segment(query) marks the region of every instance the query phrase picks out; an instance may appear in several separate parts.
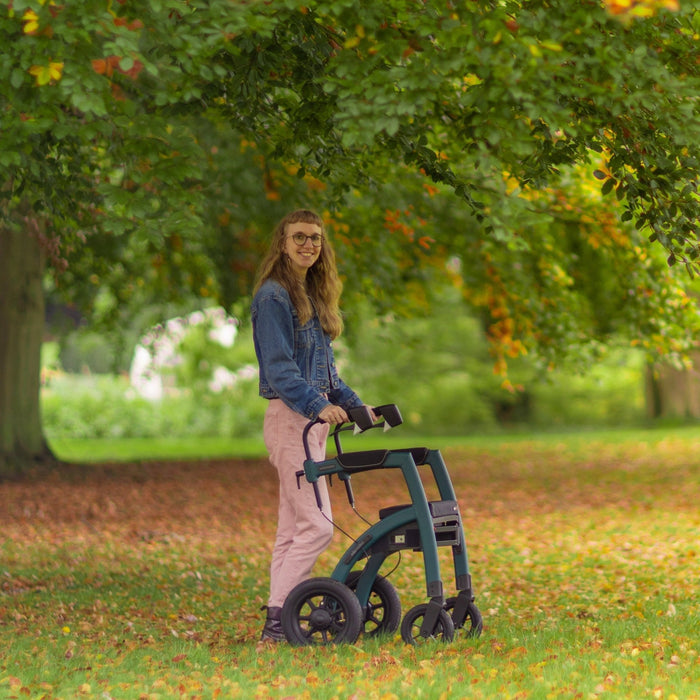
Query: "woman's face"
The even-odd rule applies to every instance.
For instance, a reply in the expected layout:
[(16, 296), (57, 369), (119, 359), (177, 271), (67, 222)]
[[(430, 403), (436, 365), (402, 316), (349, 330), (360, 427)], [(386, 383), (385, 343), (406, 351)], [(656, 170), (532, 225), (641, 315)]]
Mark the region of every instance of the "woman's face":
[[(284, 251), (288, 256), (294, 270), (300, 277), (304, 278), (308, 270), (313, 266), (320, 256), (322, 241), (322, 229), (316, 224), (299, 222), (286, 225)], [(294, 238), (300, 239), (304, 237), (302, 246)]]

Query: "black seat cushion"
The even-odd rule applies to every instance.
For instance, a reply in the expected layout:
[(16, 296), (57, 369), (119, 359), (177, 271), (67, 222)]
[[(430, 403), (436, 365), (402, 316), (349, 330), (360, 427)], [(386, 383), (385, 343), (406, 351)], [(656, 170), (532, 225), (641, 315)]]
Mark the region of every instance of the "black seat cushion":
[(371, 450), (358, 452), (342, 453), (335, 458), (347, 471), (379, 468), (383, 465), (389, 452), (388, 450), (380, 449), (378, 450)]

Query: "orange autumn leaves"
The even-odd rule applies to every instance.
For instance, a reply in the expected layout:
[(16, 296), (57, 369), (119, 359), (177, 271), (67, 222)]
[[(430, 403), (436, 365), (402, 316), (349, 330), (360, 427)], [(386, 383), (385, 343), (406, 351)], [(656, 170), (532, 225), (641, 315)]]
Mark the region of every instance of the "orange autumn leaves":
[[(143, 68), (143, 64), (137, 60), (124, 59), (124, 57), (112, 55), (107, 57), (92, 60), (92, 66), (96, 73), (110, 77), (117, 71), (134, 79), (136, 79)], [(128, 65), (128, 70), (123, 66)]]
[[(407, 240), (411, 242), (416, 242), (420, 247), (426, 251), (430, 250), (431, 246), (436, 241), (431, 237), (426, 235), (418, 236), (414, 227), (402, 220), (402, 216), (412, 216), (412, 207), (410, 207), (404, 211), (387, 209), (384, 214), (384, 228), (388, 231), (395, 234), (399, 234)], [(425, 221), (419, 219), (418, 223), (425, 226)]]
[[(92, 60), (92, 66), (96, 73), (110, 78), (116, 71), (135, 81), (143, 68), (142, 62), (131, 57), (111, 55)], [(27, 70), (34, 78), (36, 87), (41, 87), (59, 82), (62, 78), (65, 65), (64, 61), (51, 58), (45, 63), (35, 63)], [(33, 9), (26, 9), (22, 16), (23, 27), (22, 31), (27, 36), (41, 36), (50, 38), (54, 36), (54, 30), (50, 24), (42, 25), (39, 15)], [(114, 24), (118, 27), (123, 27), (130, 31), (138, 31), (143, 28), (143, 23), (139, 20), (131, 20), (121, 17), (113, 17)], [(51, 17), (56, 18), (62, 8), (50, 1), (49, 10)], [(122, 99), (119, 87), (113, 86), (113, 92), (116, 99)], [(39, 4), (44, 5), (46, 0), (41, 0)]]

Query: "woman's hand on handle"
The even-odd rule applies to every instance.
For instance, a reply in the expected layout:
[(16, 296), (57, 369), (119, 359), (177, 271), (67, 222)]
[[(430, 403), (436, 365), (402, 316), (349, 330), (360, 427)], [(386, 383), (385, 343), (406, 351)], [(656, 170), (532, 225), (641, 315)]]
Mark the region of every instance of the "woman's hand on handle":
[[(333, 425), (351, 422), (346, 411), (339, 406), (332, 404), (330, 404), (319, 412), (318, 418), (325, 422)], [(366, 406), (373, 422), (377, 421), (379, 417), (371, 406)]]
[(318, 417), (320, 419), (327, 423), (334, 425), (349, 422), (349, 419), (344, 409), (337, 405), (329, 404), (320, 411)]

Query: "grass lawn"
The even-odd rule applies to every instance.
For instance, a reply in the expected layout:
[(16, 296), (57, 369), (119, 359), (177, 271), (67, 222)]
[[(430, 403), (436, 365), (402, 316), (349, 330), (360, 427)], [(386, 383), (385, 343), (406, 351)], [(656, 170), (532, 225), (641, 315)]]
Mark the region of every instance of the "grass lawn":
[[(631, 429), (589, 430), (577, 432), (523, 432), (461, 436), (429, 437), (413, 434), (403, 426), (387, 433), (375, 430), (358, 436), (343, 435), (343, 449), (399, 448), (409, 444), (419, 444), (442, 449), (446, 447), (493, 450), (525, 443), (544, 448), (562, 443), (575, 454), (579, 451), (585, 452), (592, 443), (614, 444), (639, 442), (653, 446), (672, 440), (684, 442), (700, 440), (700, 427), (693, 426), (658, 428), (645, 430)], [(159, 439), (147, 438), (93, 439), (63, 438), (52, 441), (51, 448), (64, 461), (93, 463), (99, 462), (177, 459), (215, 459), (233, 457), (264, 457), (266, 453), (262, 438), (168, 438)], [(330, 440), (328, 451), (332, 451), (333, 444)]]
[[(429, 447), (442, 447), (460, 501), (478, 607), (484, 618), (483, 636), (409, 647), (397, 636), (330, 647), (258, 649), (276, 507), (275, 474), (252, 444), (233, 459), (230, 451), (200, 451), (198, 462), (183, 444), (176, 452), (120, 453), (115, 446), (102, 456), (94, 445), (79, 456), (76, 445), (53, 445), (60, 455), (78, 461), (128, 459), (70, 466), (60, 475), (0, 485), (0, 698), (311, 698), (315, 699), (492, 698), (661, 698), (682, 700), (700, 698), (700, 559), (700, 430), (606, 433), (429, 441)], [(395, 471), (361, 473), (353, 478), (358, 509), (366, 518), (375, 519), (378, 508), (407, 500)], [(400, 595), (404, 611), (426, 599), (421, 555), (405, 551), (390, 579)], [(346, 503), (337, 481), (333, 493), (336, 523), (355, 537), (365, 528)], [(320, 559), (316, 573), (327, 576), (350, 542), (338, 532), (332, 546)], [(448, 548), (441, 548), (442, 575), (448, 595), (454, 588)], [(397, 433), (365, 439), (384, 444), (401, 439)]]

